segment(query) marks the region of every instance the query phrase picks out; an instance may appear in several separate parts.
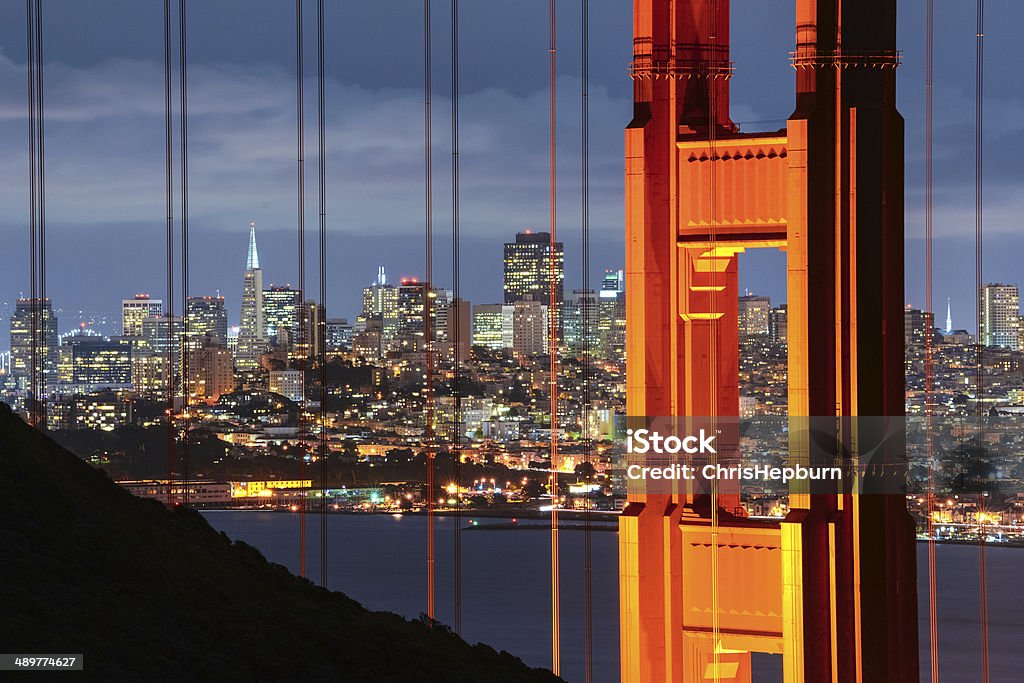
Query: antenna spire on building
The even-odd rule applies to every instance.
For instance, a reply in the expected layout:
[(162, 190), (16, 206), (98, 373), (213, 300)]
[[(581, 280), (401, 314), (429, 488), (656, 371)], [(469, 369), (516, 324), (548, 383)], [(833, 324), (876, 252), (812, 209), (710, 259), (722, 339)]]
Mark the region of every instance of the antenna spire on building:
[(250, 222), (250, 232), (248, 249), (246, 266), (246, 270), (256, 270), (260, 268), (255, 233), (255, 222)]
[(946, 327), (945, 332), (947, 335), (951, 333), (952, 329), (951, 307), (951, 303), (949, 298), (947, 298), (947, 306)]

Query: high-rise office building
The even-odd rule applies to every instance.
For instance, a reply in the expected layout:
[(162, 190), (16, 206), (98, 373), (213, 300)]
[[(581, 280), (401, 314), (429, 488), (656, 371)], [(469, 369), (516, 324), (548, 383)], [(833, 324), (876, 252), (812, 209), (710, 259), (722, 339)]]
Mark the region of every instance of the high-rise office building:
[(188, 298), (186, 311), (190, 346), (194, 348), (204, 344), (212, 343), (226, 347), (228, 339), (228, 328), (227, 315), (224, 298), (220, 296), (194, 296)]
[(206, 336), (203, 344), (188, 350), (188, 391), (191, 399), (213, 403), (222, 395), (233, 391), (234, 385), (232, 354), (225, 346), (215, 343), (212, 337)]
[(151, 352), (165, 355), (169, 353), (176, 355), (180, 352), (184, 340), (182, 339), (184, 326), (182, 318), (177, 316), (171, 317), (163, 316), (148, 318), (143, 321), (142, 332), (138, 342)]
[(1002, 347), (1014, 350), (1020, 350), (1020, 308), (1018, 286), (1009, 284), (993, 283), (982, 287), (979, 293), (979, 305), (981, 337), (981, 343), (986, 346)]
[(58, 352), (57, 375), (62, 391), (73, 393), (90, 393), (106, 389), (129, 389), (132, 383), (132, 352), (133, 340), (129, 337), (110, 337), (77, 335), (65, 339)]
[[(17, 299), (15, 310), (11, 316), (9, 329), (11, 354), (10, 367), (13, 376), (29, 380), (34, 365), (38, 380), (44, 385), (55, 379), (56, 364), (58, 351), (58, 321), (49, 298), (43, 299)], [(35, 340), (35, 356), (33, 356), (33, 336)]]
[(625, 354), (625, 331), (626, 311), (624, 270), (605, 270), (598, 296), (599, 315), (597, 320), (598, 342), (597, 356), (605, 358), (624, 360)]
[(395, 286), (387, 284), (384, 266), (379, 266), (376, 280), (370, 286), (363, 288), (363, 298), (362, 319), (367, 320), (378, 320), (381, 324), (381, 335), (384, 340), (389, 340), (397, 336), (399, 327), (399, 291)]
[(329, 318), (326, 322), (326, 343), (328, 352), (338, 352), (351, 350), (353, 337), (353, 327), (346, 318)]
[(514, 306), (499, 304), (481, 304), (473, 306), (473, 345), (496, 350), (512, 348), (513, 342), (513, 318)]
[(437, 340), (447, 340), (449, 315), (451, 311), (451, 305), (455, 299), (452, 290), (436, 288), (432, 290), (433, 301), (434, 329), (434, 335)]
[[(182, 352), (185, 347), (183, 318), (176, 316), (172, 317), (162, 316), (143, 319), (142, 333), (133, 352), (133, 388), (139, 393), (148, 393), (166, 389), (169, 381), (176, 389), (180, 388)], [(145, 357), (151, 357), (148, 361), (137, 360)], [(169, 364), (171, 375), (167, 375)]]
[(133, 392), (139, 396), (149, 398), (164, 398), (167, 392), (169, 379), (166, 358), (150, 351), (136, 348), (132, 351), (131, 364), (131, 380)]
[(472, 319), (470, 302), (456, 297), (449, 306), (446, 324), (447, 340), (458, 351), (460, 360), (468, 359), (470, 354), (472, 337)]
[(769, 335), (769, 313), (771, 306), (769, 296), (749, 295), (740, 296), (738, 300), (738, 317), (739, 333), (741, 337)]
[(562, 242), (555, 242), (552, 249), (549, 232), (535, 232), (527, 230), (517, 234), (515, 242), (504, 243), (504, 303), (511, 304), (530, 298), (547, 306), (550, 300), (551, 283), (554, 282), (555, 301), (560, 303), (563, 299), (564, 269), (564, 250)]
[(301, 335), (302, 343), (294, 345), (289, 357), (296, 360), (316, 359), (320, 357), (321, 352), (326, 350), (326, 312), (324, 306), (311, 300), (306, 300), (299, 310), (299, 324), (301, 328)]
[(599, 318), (599, 301), (595, 291), (589, 290), (574, 290), (563, 304), (563, 334), (562, 338), (564, 346), (579, 353), (585, 349), (590, 353), (595, 355), (598, 351), (599, 332), (598, 328)]
[(514, 303), (513, 320), (513, 352), (515, 356), (520, 358), (538, 354), (547, 353), (548, 349), (549, 324), (547, 307), (537, 301), (529, 300), (525, 300)]
[(128, 337), (137, 337), (142, 335), (142, 319), (163, 315), (163, 303), (161, 299), (153, 299), (147, 294), (137, 294), (133, 299), (122, 299), (122, 335)]
[(772, 342), (784, 344), (788, 343), (788, 304), (783, 304), (770, 310), (768, 322), (769, 329), (768, 333), (769, 337)]
[[(397, 291), (398, 336), (407, 337), (423, 337), (425, 329), (425, 313), (427, 309), (426, 300), (432, 299), (429, 283), (421, 283), (415, 278), (403, 279)], [(436, 336), (436, 320), (433, 316), (430, 321), (433, 336)]]
[(243, 281), (240, 324), (235, 360), (236, 368), (241, 372), (252, 372), (259, 368), (261, 355), (267, 350), (267, 341), (265, 331), (263, 297), (263, 277), (259, 262), (255, 233), (255, 225), (251, 222), (246, 264)]
[(273, 286), (263, 291), (263, 304), (265, 336), (271, 344), (285, 348), (299, 341), (299, 322), (301, 302), (301, 292), (288, 286)]
[(927, 342), (934, 332), (934, 315), (930, 312), (923, 311), (919, 309), (913, 308), (908, 305), (905, 309), (904, 314), (904, 343), (908, 346), (924, 346)]

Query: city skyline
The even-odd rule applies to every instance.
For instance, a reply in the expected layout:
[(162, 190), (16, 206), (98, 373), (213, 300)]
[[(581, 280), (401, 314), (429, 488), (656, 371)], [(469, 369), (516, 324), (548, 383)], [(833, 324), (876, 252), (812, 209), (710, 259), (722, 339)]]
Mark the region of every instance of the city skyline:
[[(51, 175), (47, 187), (50, 276), (47, 290), (65, 311), (95, 310), (126, 294), (118, 285), (128, 279), (136, 290), (166, 299), (160, 275), (137, 261), (120, 262), (116, 278), (103, 257), (108, 243), (138, 254), (163, 254), (161, 157), (160, 16), (157, 8), (98, 2), (86, 12), (72, 5), (47, 7), (47, 111)], [(276, 284), (295, 282), (294, 185), (291, 8), (267, 3), (239, 18), (232, 2), (195, 8), (192, 17), (192, 254), (194, 292), (223, 292), (237, 312), (232, 280), (204, 275), (235, 249), (235, 231), (255, 219), (267, 250), (265, 266)], [(415, 150), (422, 130), (416, 110), (423, 75), (416, 70), (376, 66), (362, 36), (332, 43), (328, 53), (328, 143), (329, 301), (341, 301), (373, 277), (358, 264), (379, 262), (384, 252), (395, 275), (422, 275), (422, 158)], [(487, 65), (464, 59), (462, 114), (472, 132), (462, 150), (469, 191), (463, 193), (463, 274), (492, 289), (470, 299), (498, 301), (484, 264), (497, 238), (525, 228), (547, 230), (546, 162), (546, 125), (540, 105), (547, 78), (545, 11), (539, 6), (498, 8), (495, 15), (465, 6), (466, 55), (490, 55)], [(951, 299), (957, 327), (975, 329), (972, 269), (963, 267), (961, 254), (973, 247), (973, 174), (960, 160), (973, 156), (973, 66), (956, 55), (973, 52), (972, 9), (952, 5), (936, 13), (936, 32), (947, 48), (936, 56), (936, 111), (935, 302)], [(628, 4), (598, 4), (593, 7), (592, 29), (602, 49), (591, 58), (592, 263), (614, 266), (622, 249), (622, 127), (630, 117), (630, 105), (619, 85), (630, 56)], [(1011, 160), (1021, 143), (1015, 93), (1024, 75), (999, 65), (1013, 63), (1011, 29), (1024, 14), (1024, 7), (1001, 5), (990, 8), (986, 46), (990, 80), (998, 77), (1007, 89), (986, 94), (986, 121), (985, 148), (1007, 153), (986, 155), (986, 252), (984, 281), (1020, 281), (1017, 228), (1024, 178)], [(732, 105), (742, 130), (780, 126), (793, 108), (787, 63), (793, 37), (785, 1), (772, 0), (754, 23), (741, 5), (732, 15), (736, 75), (732, 80)], [(7, 161), (0, 172), (0, 234), (8, 254), (26, 251), (24, 60), (23, 8), (7, 4), (0, 13), (0, 151)], [(923, 105), (922, 8), (904, 2), (900, 9), (898, 43), (904, 53), (898, 104), (907, 121), (907, 303), (923, 307)], [(566, 284), (571, 290), (580, 284), (578, 218), (577, 15), (560, 12), (559, 239), (566, 243)], [(370, 2), (345, 6), (361, 21), (400, 32), (398, 64), (418, 60), (419, 4), (409, 2), (407, 12), (384, 12)], [(435, 134), (435, 280), (448, 279), (447, 136), (441, 125)], [(782, 299), (784, 258), (768, 252), (744, 258), (741, 286)], [(0, 274), (0, 303), (28, 289), (23, 259), (8, 259)], [(436, 53), (435, 118), (447, 116), (447, 53)], [(497, 20), (504, 27), (483, 43), (479, 36)], [(437, 44), (446, 41), (446, 22), (436, 18)], [(758, 63), (781, 66), (752, 78)], [(328, 29), (339, 30), (338, 17), (328, 12)], [(315, 163), (310, 137), (308, 163)], [(756, 30), (758, 41), (742, 40)]]
[[(76, 603), (61, 607), (82, 642), (70, 659), (133, 669), (139, 643), (163, 642), (213, 675), (251, 665), (286, 678), (335, 639), (283, 597), (290, 570), (339, 614), (359, 606), (330, 591), (356, 589), (360, 563), (374, 575), (365, 604), (417, 615), (440, 665), (461, 637), (475, 643), (481, 621), (494, 630), (475, 649), (509, 663), (521, 653), (539, 679), (682, 683), (698, 679), (886, 682), (966, 677), (969, 664), (989, 683), (1017, 665), (1004, 622), (1017, 595), (1011, 554), (1024, 547), (1024, 317), (1021, 313), (1024, 120), (1020, 116), (1024, 71), (1012, 67), (1024, 5), (972, 6), (905, 0), (643, 0), (589, 3), (274, 2), (270, 0), (27, 3), (0, 7), (0, 159), (0, 303), (11, 351), (0, 345), (0, 429), (15, 507), (15, 623), (40, 624), (35, 652), (54, 651), (30, 603), (46, 567), (80, 566), (50, 592), (93, 595), (110, 606), (102, 635), (88, 629), (96, 610)], [(254, 655), (208, 648), (214, 617), (252, 602), (288, 628)], [(372, 645), (391, 616), (378, 613), (345, 647)], [(109, 578), (148, 571), (158, 580), (114, 593)], [(973, 545), (976, 565), (955, 562), (941, 543)], [(281, 654), (297, 632), (308, 631), (300, 666)], [(265, 539), (231, 528), (233, 510)], [(141, 663), (155, 672), (174, 663), (167, 657)], [(387, 674), (390, 661), (352, 675)], [(541, 534), (466, 534), (532, 528)]]
[[(123, 318), (127, 307), (160, 306), (163, 311), (164, 299), (157, 292), (138, 292), (130, 298), (124, 293), (118, 306), (84, 311), (63, 307), (53, 296), (47, 297), (54, 301), (54, 311), (64, 315), (62, 334), (87, 329), (109, 336), (115, 336), (123, 332)], [(267, 250), (261, 256), (257, 244), (255, 222), (247, 225), (248, 245), (244, 251), (244, 271), (249, 272), (259, 271), (259, 298), (263, 298), (270, 290), (294, 291), (292, 282), (264, 277), (265, 269), (261, 267), (261, 258), (265, 263)], [(371, 269), (374, 276), (340, 298), (349, 308), (341, 310), (332, 306), (328, 314), (330, 318), (344, 318), (354, 321), (364, 309), (363, 288), (380, 282), (381, 271), (392, 273), (391, 267), (382, 260), (380, 264), (366, 269), (369, 276)], [(190, 287), (189, 304), (198, 299), (214, 297), (222, 300), (226, 309), (229, 330), (240, 331), (245, 285), (244, 285), (233, 290), (209, 292)], [(500, 266), (504, 263), (499, 241), (494, 263), (484, 263), (484, 269), (489, 273), (489, 287), (478, 291), (497, 290), (494, 300), (477, 299), (473, 293), (464, 298), (474, 304), (502, 303), (504, 280)], [(592, 264), (591, 289), (599, 288), (603, 274), (621, 268), (621, 264)], [(21, 295), (7, 299), (0, 293), (0, 317), (9, 318), (16, 302), (28, 298)], [(387, 275), (389, 281), (395, 284), (422, 279), (418, 272), (398, 275)], [(94, 325), (83, 325), (83, 312), (85, 318), (98, 314), (105, 316), (105, 322)], [(218, 274), (225, 279), (232, 278), (231, 261), (221, 260), (224, 272)], [(176, 297), (172, 309), (180, 315), (180, 297)], [(577, 289), (571, 282), (565, 292)], [(439, 286), (450, 286), (439, 280)], [(546, 305), (547, 297), (545, 293), (542, 303)], [(274, 333), (267, 326), (265, 332)], [(264, 240), (260, 232), (259, 242)], [(243, 253), (237, 247), (234, 252)]]

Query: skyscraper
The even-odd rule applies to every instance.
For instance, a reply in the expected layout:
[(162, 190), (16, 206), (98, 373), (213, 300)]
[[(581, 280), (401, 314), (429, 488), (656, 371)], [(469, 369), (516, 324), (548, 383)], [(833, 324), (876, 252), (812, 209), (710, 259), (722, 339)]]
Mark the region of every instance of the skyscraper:
[(142, 336), (142, 320), (149, 317), (162, 315), (163, 304), (161, 299), (153, 299), (147, 294), (138, 294), (132, 299), (122, 299), (122, 335), (132, 337)]
[(288, 286), (273, 286), (263, 291), (264, 328), (266, 337), (270, 343), (287, 347), (298, 341), (299, 331), (299, 311), (301, 304), (301, 292)]
[(771, 341), (777, 343), (787, 344), (788, 324), (788, 304), (783, 304), (770, 310), (768, 320), (768, 333)]
[(387, 284), (384, 266), (379, 266), (376, 280), (370, 286), (363, 288), (363, 308), (361, 317), (365, 320), (379, 320), (381, 324), (381, 332), (383, 340), (389, 340), (397, 336), (399, 324), (399, 293), (397, 288), (392, 285)]
[(318, 359), (325, 349), (326, 339), (326, 312), (324, 306), (312, 300), (306, 300), (299, 310), (299, 325), (301, 329), (302, 345), (296, 344), (289, 355), (294, 360)]
[(456, 298), (450, 303), (446, 324), (447, 340), (458, 353), (461, 360), (469, 359), (472, 337), (471, 331), (472, 325), (471, 306), (470, 302), (460, 298)]
[(132, 384), (132, 339), (127, 337), (108, 337), (77, 335), (65, 340), (64, 344), (60, 347), (58, 357), (58, 377), (63, 390), (76, 393), (88, 393), (108, 389), (128, 389)]
[(518, 358), (522, 358), (537, 354), (547, 353), (549, 327), (547, 307), (539, 302), (527, 299), (515, 303), (513, 314), (513, 353)]
[(473, 345), (498, 350), (512, 347), (513, 333), (513, 316), (514, 306), (499, 304), (481, 304), (473, 306)]
[(979, 293), (979, 308), (981, 336), (981, 344), (988, 346), (1002, 347), (1014, 350), (1020, 350), (1020, 311), (1018, 286), (999, 283), (983, 285)]
[(769, 323), (770, 297), (749, 294), (744, 296), (740, 296), (738, 300), (738, 308), (739, 332), (741, 337), (764, 335), (769, 335)]
[(545, 305), (550, 302), (550, 288), (552, 280), (552, 264), (554, 278), (555, 300), (560, 303), (563, 299), (564, 267), (564, 250), (562, 242), (554, 242), (553, 263), (550, 233), (526, 231), (516, 234), (516, 241), (504, 244), (504, 303), (510, 304), (530, 298)]
[(932, 313), (913, 308), (908, 305), (904, 312), (904, 338), (906, 346), (924, 346), (933, 335), (934, 329), (934, 317)]
[(350, 350), (352, 345), (353, 332), (353, 328), (346, 318), (330, 318), (326, 320), (326, 343), (328, 352), (336, 352)]
[(224, 298), (220, 296), (194, 296), (188, 298), (186, 311), (191, 348), (196, 348), (204, 344), (209, 344), (207, 337), (217, 345), (226, 348), (228, 331), (227, 315)]
[[(425, 330), (425, 318), (426, 308), (425, 301), (430, 290), (428, 283), (421, 283), (415, 278), (402, 279), (397, 294), (398, 329), (398, 335), (404, 337), (417, 337), (422, 338)], [(431, 328), (436, 337), (435, 326), (436, 322), (432, 317), (431, 322)]]
[(234, 388), (234, 383), (231, 352), (225, 346), (213, 343), (213, 336), (204, 337), (201, 345), (188, 349), (188, 391), (191, 398), (211, 403), (216, 401), (222, 394), (231, 392)]
[(593, 290), (573, 290), (569, 297), (563, 304), (563, 342), (566, 347), (576, 351), (583, 351), (586, 343), (586, 349), (592, 354), (597, 353), (599, 307), (597, 296)]
[(180, 317), (159, 316), (144, 319), (140, 338), (133, 352), (133, 388), (140, 393), (154, 393), (165, 390), (171, 385), (176, 389), (180, 388), (183, 353), (185, 342), (183, 336), (184, 320)]
[[(17, 299), (15, 310), (10, 319), (11, 374), (17, 377), (28, 379), (31, 375), (33, 364), (33, 332), (35, 333), (36, 347), (35, 368), (42, 383), (47, 383), (49, 378), (54, 376), (56, 368), (58, 337), (58, 321), (52, 309), (51, 299)], [(33, 315), (39, 316), (34, 327), (33, 323)]]
[(241, 372), (250, 372), (258, 369), (261, 355), (265, 352), (267, 345), (265, 330), (263, 303), (263, 279), (258, 256), (255, 233), (255, 224), (251, 223), (246, 265), (243, 281), (240, 324), (235, 361), (236, 368)]
[(626, 315), (625, 292), (625, 281), (624, 270), (606, 270), (602, 281), (598, 304), (599, 312), (597, 323), (599, 344), (596, 353), (599, 357), (623, 359), (625, 354), (625, 329)]

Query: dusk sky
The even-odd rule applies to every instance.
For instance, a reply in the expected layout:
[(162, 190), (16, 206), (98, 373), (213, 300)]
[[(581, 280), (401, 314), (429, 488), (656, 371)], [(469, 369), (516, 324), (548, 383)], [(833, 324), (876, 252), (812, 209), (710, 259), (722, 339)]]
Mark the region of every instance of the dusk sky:
[[(45, 9), (48, 290), (68, 327), (79, 309), (117, 318), (120, 299), (142, 291), (163, 297), (164, 207), (162, 2), (46, 0)], [(224, 293), (233, 325), (237, 319), (249, 223), (256, 221), (265, 284), (296, 282), (294, 3), (289, 0), (189, 2), (189, 93), (191, 294)], [(360, 290), (383, 264), (393, 278), (423, 274), (422, 1), (416, 0), (328, 1), (326, 10), (329, 315), (351, 318), (358, 313)], [(461, 7), (461, 202), (463, 296), (477, 304), (501, 300), (501, 244), (525, 227), (547, 230), (547, 1), (463, 0)], [(952, 297), (955, 326), (974, 329), (974, 3), (938, 1), (937, 10), (935, 154), (936, 318), (944, 321), (946, 297)], [(1024, 213), (1024, 77), (1018, 28), (1024, 24), (1024, 5), (1016, 0), (986, 2), (985, 280), (1023, 283), (1021, 217)], [(591, 0), (591, 137), (592, 277), (623, 264), (622, 129), (631, 116), (631, 3), (626, 0)], [(5, 2), (0, 11), (0, 315), (27, 286), (28, 184), (24, 3)], [(733, 119), (746, 131), (778, 129), (792, 110), (793, 0), (733, 0)], [(907, 122), (907, 302), (923, 306), (924, 0), (903, 0), (900, 17), (899, 106)], [(567, 290), (580, 284), (580, 2), (559, 0), (559, 234), (566, 243)], [(435, 281), (450, 287), (449, 4), (434, 1)], [(316, 264), (315, 1), (307, 0), (307, 263)], [(741, 258), (741, 286), (784, 298), (784, 254), (772, 252)]]

